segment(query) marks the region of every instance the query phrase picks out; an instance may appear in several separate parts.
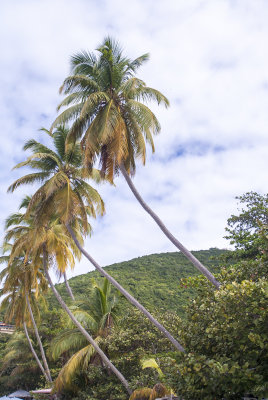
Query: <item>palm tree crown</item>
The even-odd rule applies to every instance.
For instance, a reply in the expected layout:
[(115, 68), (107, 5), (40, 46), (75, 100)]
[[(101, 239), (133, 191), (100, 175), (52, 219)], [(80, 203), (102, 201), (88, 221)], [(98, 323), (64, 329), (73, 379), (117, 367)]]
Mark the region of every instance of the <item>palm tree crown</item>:
[[(98, 192), (90, 185), (85, 181), (89, 176), (82, 164), (82, 159), (80, 145), (76, 142), (66, 148), (65, 144), (68, 133), (68, 129), (62, 126), (56, 129), (52, 135), (47, 129), (42, 130), (50, 136), (53, 142), (55, 150), (52, 149), (40, 143), (33, 139), (29, 140), (24, 146), (24, 150), (31, 150), (32, 154), (27, 160), (16, 165), (14, 168), (19, 168), (27, 165), (38, 172), (28, 174), (16, 180), (7, 190), (12, 192), (21, 185), (38, 182), (41, 182), (41, 186), (32, 197), (27, 210), (34, 211), (35, 219), (41, 224), (45, 225), (45, 220), (50, 220), (55, 216), (65, 223), (72, 223), (75, 219), (75, 223), (79, 225), (84, 234), (89, 233), (91, 228), (88, 222), (88, 216), (94, 217), (98, 214), (104, 214), (104, 204)], [(100, 180), (100, 175), (98, 170), (92, 170), (90, 177), (98, 181)]]
[(147, 86), (144, 82), (135, 76), (136, 71), (143, 63), (149, 59), (149, 55), (145, 54), (134, 60), (124, 57), (118, 43), (108, 37), (98, 49), (98, 55), (84, 51), (73, 56), (71, 60), (71, 69), (72, 75), (66, 78), (60, 90), (67, 96), (58, 107), (58, 111), (63, 106), (67, 107), (52, 124), (52, 128), (59, 124), (72, 120), (73, 124), (69, 134), (69, 140), (74, 140), (84, 135), (81, 143), (85, 157), (85, 164), (90, 170), (96, 160), (100, 161), (102, 174), (112, 181), (115, 173), (119, 171), (120, 164), (124, 164), (127, 171), (133, 175), (135, 171), (135, 158), (141, 158), (144, 164), (146, 159), (146, 142), (148, 142), (154, 152), (153, 134), (159, 133), (160, 125), (155, 115), (145, 104), (149, 101), (155, 101), (159, 104), (162, 103), (167, 107), (169, 103), (166, 97), (158, 91)]

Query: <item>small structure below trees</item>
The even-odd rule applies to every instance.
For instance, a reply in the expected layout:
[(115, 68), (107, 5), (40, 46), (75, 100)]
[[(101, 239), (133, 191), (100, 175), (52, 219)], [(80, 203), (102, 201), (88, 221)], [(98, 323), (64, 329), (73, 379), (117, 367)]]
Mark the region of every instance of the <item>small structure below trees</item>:
[(12, 325), (7, 324), (3, 322), (0, 322), (0, 333), (11, 334), (13, 334), (15, 330), (15, 327)]

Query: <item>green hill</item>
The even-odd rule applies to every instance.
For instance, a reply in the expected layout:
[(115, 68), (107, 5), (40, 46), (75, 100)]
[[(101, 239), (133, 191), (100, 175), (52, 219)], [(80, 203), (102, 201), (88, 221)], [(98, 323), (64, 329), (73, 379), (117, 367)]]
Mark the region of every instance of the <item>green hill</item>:
[[(185, 257), (180, 253), (176, 252), (172, 252), (139, 257), (131, 260), (104, 267), (115, 279), (146, 307), (151, 310), (158, 309), (173, 311), (183, 316), (183, 308), (187, 303), (189, 298), (193, 296), (193, 290), (180, 288), (180, 279), (190, 276), (195, 275), (199, 273)], [(75, 296), (77, 298), (88, 295), (92, 289), (91, 278), (99, 279), (100, 275), (97, 271), (93, 271), (70, 279), (69, 282)], [(220, 263), (220, 256), (227, 251), (213, 248), (212, 249), (193, 252), (196, 257), (213, 272), (217, 272), (218, 267)], [(56, 286), (65, 300), (69, 300), (63, 283)], [(53, 297), (49, 296), (53, 306), (57, 306), (56, 300)]]

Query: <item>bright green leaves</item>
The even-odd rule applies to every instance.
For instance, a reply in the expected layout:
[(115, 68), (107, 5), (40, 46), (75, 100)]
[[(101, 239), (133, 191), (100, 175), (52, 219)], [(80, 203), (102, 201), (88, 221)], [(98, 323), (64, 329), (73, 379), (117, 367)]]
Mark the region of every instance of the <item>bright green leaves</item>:
[(243, 280), (239, 282), (225, 282), (217, 292), (204, 289), (188, 309), (187, 320), (181, 327), (180, 334), (184, 344), (190, 353), (178, 357), (177, 368), (181, 371), (179, 375), (170, 377), (169, 384), (175, 388), (177, 392), (190, 399), (207, 399), (216, 398), (237, 399), (248, 391), (257, 394), (265, 394), (257, 391), (267, 380), (267, 367), (268, 363), (267, 354), (268, 347), (267, 334), (268, 319), (266, 310), (268, 305), (268, 298), (265, 294), (267, 287), (266, 279), (259, 279), (254, 282), (249, 280)]
[(248, 192), (243, 195), (236, 198), (240, 201), (239, 215), (232, 215), (228, 220), (226, 229), (227, 233), (226, 238), (230, 240), (231, 244), (234, 244), (237, 251), (234, 255), (238, 258), (255, 258), (260, 256), (260, 250), (261, 248), (264, 252), (267, 247), (267, 238), (268, 206), (268, 195), (262, 195), (255, 192)]

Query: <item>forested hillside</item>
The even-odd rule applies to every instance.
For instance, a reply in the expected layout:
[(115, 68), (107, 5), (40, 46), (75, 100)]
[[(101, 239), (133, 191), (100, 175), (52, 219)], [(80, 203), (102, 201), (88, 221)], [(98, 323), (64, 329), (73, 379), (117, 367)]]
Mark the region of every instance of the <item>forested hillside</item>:
[[(154, 254), (137, 258), (105, 267), (112, 276), (148, 309), (161, 309), (164, 311), (173, 311), (182, 316), (188, 299), (193, 296), (193, 289), (186, 288), (180, 285), (180, 279), (190, 276), (198, 275), (198, 271), (181, 253), (175, 252), (170, 253)], [(71, 278), (69, 282), (76, 298), (88, 295), (92, 289), (91, 279), (100, 277), (99, 272), (93, 271), (86, 274)], [(221, 257), (227, 251), (214, 248), (192, 252), (196, 257), (213, 272), (217, 272)], [(63, 283), (56, 286), (66, 301), (70, 300)], [(56, 299), (52, 296), (48, 298), (53, 305), (57, 306)], [(126, 302), (126, 308), (129, 303)]]

